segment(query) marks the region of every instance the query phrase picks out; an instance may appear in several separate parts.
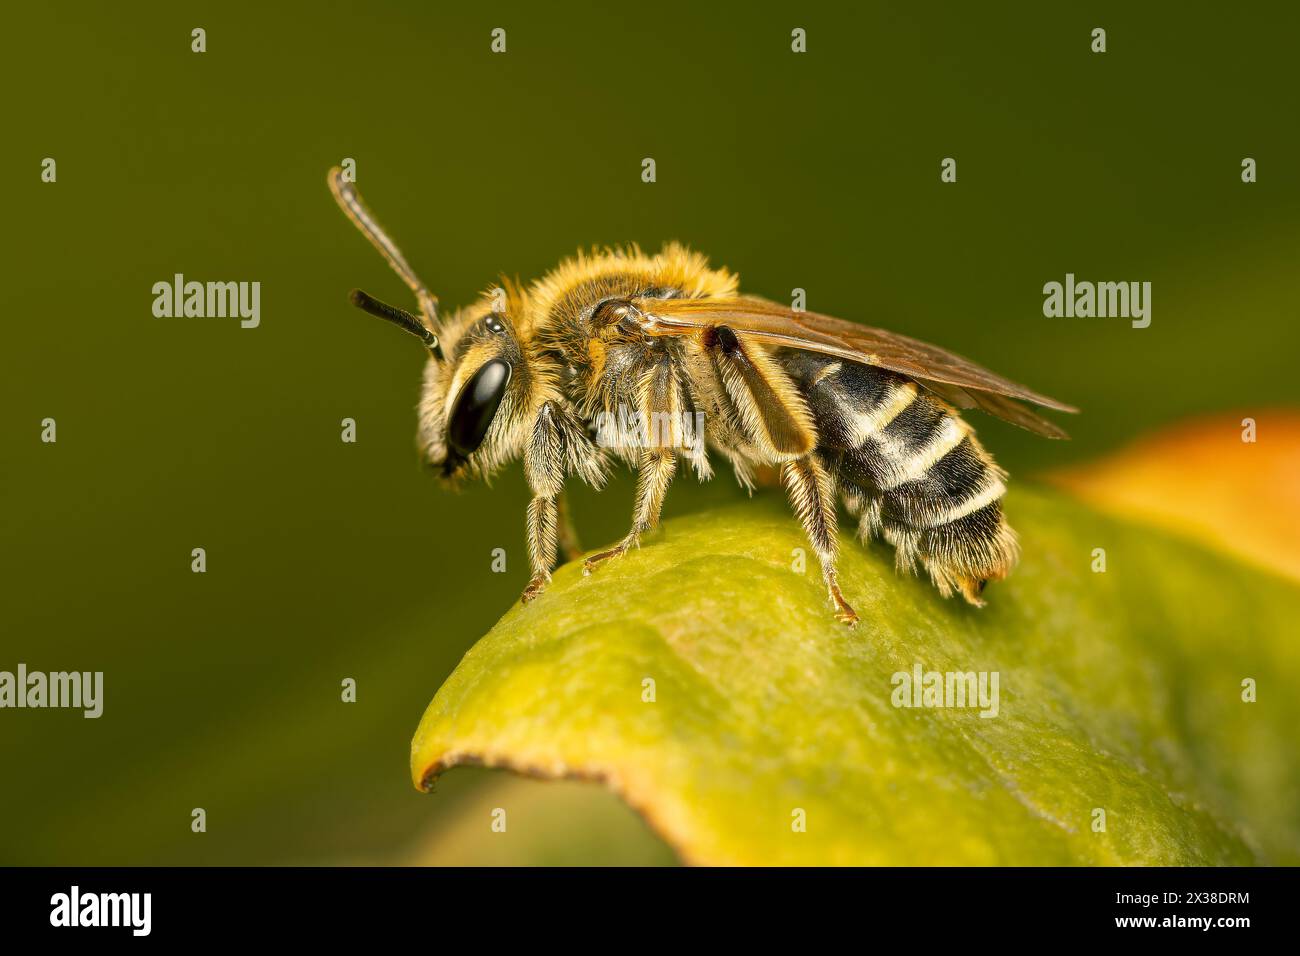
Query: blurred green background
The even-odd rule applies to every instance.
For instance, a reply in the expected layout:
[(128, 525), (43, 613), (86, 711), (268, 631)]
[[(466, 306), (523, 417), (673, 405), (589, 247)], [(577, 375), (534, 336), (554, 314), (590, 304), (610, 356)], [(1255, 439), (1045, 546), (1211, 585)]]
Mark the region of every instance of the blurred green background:
[[(447, 307), (465, 302), (503, 273), (531, 279), (582, 245), (681, 239), (740, 273), (744, 289), (781, 300), (802, 286), (810, 308), (927, 337), (1083, 408), (1070, 443), (1049, 443), (986, 419), (976, 421), (987, 444), (1016, 477), (1096, 456), (1147, 430), (1200, 411), (1296, 402), (1300, 136), (1296, 121), (1298, 12), (1207, 4), (807, 5), (756, 2), (711, 6), (677, 2), (646, 4), (27, 4), (6, 13), (10, 45), (0, 70), (7, 96), (5, 273), (9, 304), (3, 388), (3, 593), (0, 669), (104, 670), (105, 716), (94, 721), (70, 711), (0, 711), (0, 864), (667, 861), (631, 812), (587, 790), (565, 804), (550, 787), (458, 770), (427, 797), (410, 786), (406, 750), (424, 706), (463, 653), (517, 596), (528, 576), (522, 531), (526, 489), (517, 470), (460, 498), (442, 494), (417, 463), (413, 439), (422, 350), (345, 302), (352, 285), (409, 306), (405, 289), (332, 204), (323, 175), (346, 156), (356, 158), (361, 191)], [(1139, 331), (1121, 319), (1044, 319), (1041, 287), (1069, 271), (1081, 279), (1153, 282), (1153, 324)], [(179, 272), (192, 279), (262, 282), (262, 326), (247, 331), (230, 319), (154, 319), (151, 286)], [(577, 522), (588, 547), (620, 536), (630, 515), (632, 482), (621, 474), (603, 494), (575, 491)], [(483, 849), (487, 812), (504, 791), (547, 822), (515, 857)], [(725, 472), (709, 486), (679, 481), (665, 512), (679, 515), (740, 494)], [(957, 159), (958, 183), (940, 184), (940, 159)], [(208, 833), (190, 833), (190, 808), (207, 809)], [(492, 28), (507, 29), (508, 53), (489, 52)], [(358, 680), (358, 703), (340, 703), (342, 678)], [(790, 52), (791, 28), (807, 29), (808, 53)], [(358, 443), (340, 442), (341, 418), (357, 419)], [(509, 552), (508, 574), (489, 573), (495, 547)], [(190, 573), (193, 547), (207, 549), (207, 574)], [(1108, 52), (1092, 54), (1089, 32), (1107, 28)], [(1259, 183), (1240, 182), (1245, 156), (1258, 160)], [(40, 182), (42, 158), (57, 159), (58, 183)], [(57, 445), (39, 441), (44, 417), (57, 419)], [(641, 182), (641, 158), (656, 158), (658, 182)], [(207, 53), (190, 52), (192, 28), (207, 30)], [(563, 819), (604, 821), (564, 831)]]

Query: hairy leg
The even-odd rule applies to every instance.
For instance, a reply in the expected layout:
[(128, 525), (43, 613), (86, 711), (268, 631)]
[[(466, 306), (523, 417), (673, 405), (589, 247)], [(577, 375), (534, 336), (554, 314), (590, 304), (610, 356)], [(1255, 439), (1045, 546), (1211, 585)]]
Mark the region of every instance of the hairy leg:
[(558, 501), (563, 492), (564, 472), (564, 438), (548, 406), (543, 405), (536, 419), (531, 440), (525, 450), (524, 459), (525, 474), (534, 496), (528, 506), (526, 523), (528, 550), (532, 576), (521, 597), (524, 604), (538, 595), (551, 580), (551, 568), (555, 565), (559, 524)]
[(675, 471), (676, 455), (660, 447), (642, 452), (639, 465), (636, 499), (632, 529), (618, 546), (588, 557), (584, 565), (584, 574), (590, 574), (595, 567), (606, 560), (623, 555), (631, 548), (639, 546), (640, 535), (657, 526), (664, 498)]
[(857, 623), (857, 614), (844, 598), (838, 585), (835, 565), (837, 549), (837, 528), (834, 483), (825, 468), (811, 454), (782, 464), (782, 479), (788, 493), (793, 509), (803, 525), (821, 565), (823, 577), (838, 620), (851, 626)]
[(533, 574), (521, 597), (521, 602), (526, 603), (542, 591), (551, 580), (550, 568), (555, 564), (557, 537), (557, 506), (555, 497), (537, 496), (530, 501), (527, 511), (527, 530), (530, 564)]

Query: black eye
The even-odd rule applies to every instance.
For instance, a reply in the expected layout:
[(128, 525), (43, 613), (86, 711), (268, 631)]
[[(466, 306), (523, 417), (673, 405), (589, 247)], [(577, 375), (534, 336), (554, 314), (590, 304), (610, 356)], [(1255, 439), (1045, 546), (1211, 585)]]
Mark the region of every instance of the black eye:
[(448, 445), (458, 456), (465, 457), (479, 448), (504, 396), (511, 374), (511, 364), (501, 359), (493, 359), (482, 366), (462, 389), (457, 399), (450, 418), (447, 436)]
[(505, 330), (503, 324), (497, 319), (495, 315), (489, 315), (485, 320), (485, 327), (487, 331), (495, 335), (503, 334)]

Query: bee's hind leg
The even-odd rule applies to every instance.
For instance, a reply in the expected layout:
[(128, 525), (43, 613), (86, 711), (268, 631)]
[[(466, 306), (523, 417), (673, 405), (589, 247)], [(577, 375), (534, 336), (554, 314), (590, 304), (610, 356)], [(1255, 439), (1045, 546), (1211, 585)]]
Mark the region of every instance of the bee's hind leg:
[(850, 626), (856, 625), (859, 617), (845, 599), (838, 585), (835, 563), (837, 551), (837, 526), (834, 482), (825, 467), (812, 454), (782, 464), (781, 475), (793, 508), (802, 523), (819, 560), (829, 597), (834, 607), (836, 619)]
[(664, 498), (675, 471), (676, 457), (672, 452), (661, 449), (644, 451), (640, 460), (633, 525), (632, 529), (618, 546), (588, 557), (584, 563), (584, 574), (588, 575), (600, 564), (608, 560), (622, 555), (639, 544), (641, 534), (657, 526)]

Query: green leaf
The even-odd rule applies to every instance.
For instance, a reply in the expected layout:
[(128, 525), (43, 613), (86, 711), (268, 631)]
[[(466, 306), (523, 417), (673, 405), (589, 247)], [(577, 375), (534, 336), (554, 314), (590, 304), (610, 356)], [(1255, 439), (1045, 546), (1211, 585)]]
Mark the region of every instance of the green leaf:
[[(531, 605), (513, 607), (465, 657), (428, 707), (412, 744), (412, 774), (422, 788), (456, 764), (502, 767), (531, 776), (601, 781), (639, 812), (684, 861), (707, 864), (1229, 864), (1300, 862), (1300, 760), (1292, 732), (1300, 723), (1300, 665), (1293, 638), (1300, 602), (1298, 585), (1137, 522), (1104, 515), (1056, 492), (1018, 486), (1008, 500), (1009, 518), (1021, 535), (1025, 558), (1009, 580), (990, 585), (984, 610), (941, 598), (927, 582), (895, 573), (891, 549), (842, 539), (841, 584), (863, 619), (855, 630), (834, 622), (811, 554), (804, 574), (792, 569), (795, 551), (808, 545), (777, 494), (672, 521), (635, 552), (583, 578), (577, 564), (560, 568), (550, 589)], [(894, 674), (924, 671), (998, 673), (998, 715), (983, 718), (977, 709), (894, 706)], [(1255, 680), (1258, 701), (1243, 701), (1243, 680)], [(1097, 548), (1105, 549), (1106, 572), (1093, 571)], [(654, 702), (644, 701), (646, 679), (654, 681)]]

